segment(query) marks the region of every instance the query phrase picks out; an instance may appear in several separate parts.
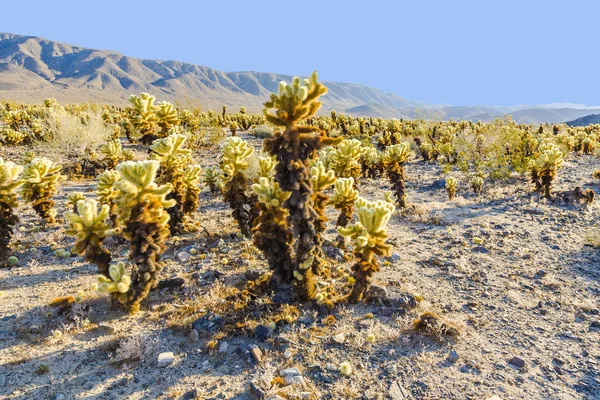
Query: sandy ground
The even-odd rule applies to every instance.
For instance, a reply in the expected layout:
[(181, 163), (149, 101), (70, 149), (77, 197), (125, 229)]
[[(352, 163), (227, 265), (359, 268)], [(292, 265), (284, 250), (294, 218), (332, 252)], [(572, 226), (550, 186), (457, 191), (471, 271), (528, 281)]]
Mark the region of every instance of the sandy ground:
[[(248, 268), (265, 271), (266, 263), (248, 241), (239, 239), (227, 205), (203, 188), (197, 219), (205, 229), (170, 240), (162, 278), (184, 278), (183, 287), (154, 290), (141, 312), (133, 316), (111, 310), (107, 296), (92, 290), (96, 268), (76, 256), (67, 259), (54, 256), (55, 249), (69, 249), (73, 242), (59, 225), (34, 232), (41, 221), (25, 204), (20, 209), (21, 223), (13, 242), (19, 265), (0, 271), (0, 399), (141, 399), (150, 398), (251, 399), (276, 395), (310, 399), (600, 399), (600, 250), (589, 245), (587, 237), (600, 223), (599, 205), (569, 204), (562, 201), (548, 202), (532, 192), (526, 177), (516, 177), (504, 182), (486, 184), (482, 196), (471, 195), (465, 176), (459, 174), (458, 198), (448, 202), (439, 166), (413, 161), (407, 165), (409, 201), (418, 209), (406, 215), (396, 214), (389, 224), (393, 255), (384, 261), (375, 281), (378, 285), (394, 287), (422, 299), (416, 308), (394, 313), (376, 304), (337, 307), (333, 312), (336, 321), (329, 325), (326, 312), (307, 304), (298, 304), (302, 316), (294, 323), (277, 329), (264, 341), (252, 335), (230, 335), (222, 339), (214, 350), (206, 350), (207, 336), (191, 337), (190, 321), (182, 328), (173, 327), (175, 314), (196, 304), (195, 316), (202, 316), (228, 287), (244, 287)], [(600, 185), (590, 177), (599, 159), (570, 155), (556, 181), (556, 193), (570, 191), (577, 185), (591, 188), (600, 194)], [(457, 338), (434, 338), (412, 330), (413, 320), (425, 311), (435, 311), (463, 330)], [(386, 179), (362, 181), (359, 191), (369, 199), (382, 198), (389, 185)], [(88, 191), (94, 187), (91, 181), (66, 182), (56, 198), (60, 216), (65, 208), (65, 194), (74, 190)], [(84, 300), (65, 312), (47, 306), (57, 296), (73, 295), (82, 290)], [(275, 378), (291, 366), (299, 369), (303, 383), (289, 385)], [(126, 260), (127, 247), (115, 241), (108, 242), (115, 257)], [(214, 150), (196, 155), (203, 165), (215, 164)], [(199, 253), (185, 262), (178, 257), (189, 246), (197, 246)], [(159, 366), (158, 355), (172, 351), (175, 360), (165, 367)], [(354, 372), (346, 377), (337, 370), (342, 361), (350, 362)], [(247, 354), (253, 345), (261, 350), (260, 362)], [(330, 221), (326, 237), (332, 241), (336, 234)], [(335, 265), (349, 268), (352, 263), (329, 260)], [(370, 333), (376, 340), (371, 344), (366, 339)], [(334, 222), (336, 210), (327, 211)]]

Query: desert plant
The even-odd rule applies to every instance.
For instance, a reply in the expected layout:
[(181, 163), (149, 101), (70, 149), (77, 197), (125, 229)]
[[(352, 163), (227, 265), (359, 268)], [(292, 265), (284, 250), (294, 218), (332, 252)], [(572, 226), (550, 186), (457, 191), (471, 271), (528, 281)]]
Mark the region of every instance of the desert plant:
[(446, 180), (445, 187), (448, 195), (448, 199), (451, 200), (455, 198), (456, 192), (457, 182), (456, 178), (451, 177), (447, 177)]
[(274, 158), (270, 156), (266, 157), (258, 157), (258, 177), (265, 177), (269, 179), (272, 178), (275, 172), (275, 168), (276, 162)]
[(361, 157), (365, 150), (362, 146), (361, 142), (355, 139), (345, 139), (339, 143), (331, 153), (331, 167), (335, 173), (335, 176), (342, 178), (346, 178), (353, 177), (356, 184), (362, 170), (360, 161)]
[(116, 300), (123, 300), (126, 298), (126, 294), (129, 290), (132, 282), (131, 277), (127, 272), (126, 264), (122, 262), (118, 262), (117, 264), (111, 264), (108, 271), (108, 276), (102, 275), (98, 275), (98, 291), (111, 293)]
[(78, 209), (77, 205), (78, 201), (83, 200), (85, 200), (85, 195), (81, 192), (71, 192), (73, 193), (69, 193), (66, 197), (69, 204), (70, 204), (72, 208), (72, 212), (76, 213)]
[(123, 152), (122, 146), (120, 140), (114, 139), (100, 146), (99, 152), (104, 155), (104, 160), (106, 164), (109, 169), (114, 169), (118, 163), (124, 161), (128, 158), (128, 154)]
[(474, 176), (471, 180), (471, 182), (470, 183), (474, 193), (478, 194), (481, 193), (484, 182), (483, 178), (482, 178), (478, 176)]
[(406, 207), (406, 196), (405, 179), (404, 166), (410, 154), (410, 143), (404, 142), (387, 147), (383, 156), (383, 161), (384, 167), (391, 182), (394, 193), (395, 194), (398, 207), (402, 208)]
[(49, 224), (55, 223), (56, 210), (52, 207), (54, 207), (53, 195), (57, 193), (57, 183), (65, 177), (59, 174), (62, 167), (61, 165), (56, 165), (50, 160), (46, 158), (34, 158), (31, 162), (25, 165), (22, 176), (24, 183), (22, 187), (21, 194), (26, 202), (31, 203), (37, 214)]
[(382, 161), (382, 157), (378, 150), (374, 146), (370, 146), (365, 148), (361, 158), (362, 162), (362, 171), (365, 176), (373, 179), (377, 178), (379, 174), (383, 169)]
[(9, 245), (13, 232), (14, 226), (18, 223), (19, 219), (15, 211), (16, 207), (18, 206), (16, 189), (24, 183), (19, 177), (24, 168), (11, 162), (5, 161), (0, 157), (0, 263), (3, 263), (9, 254)]
[(156, 115), (157, 106), (154, 105), (155, 97), (146, 93), (141, 93), (140, 96), (131, 95), (129, 99), (133, 106), (132, 119), (132, 124), (135, 129), (142, 137), (142, 143), (150, 144), (157, 129), (158, 118)]
[(374, 256), (388, 256), (390, 252), (390, 246), (385, 243), (387, 236), (387, 231), (386, 226), (394, 211), (394, 207), (391, 203), (384, 201), (371, 202), (359, 197), (356, 201), (355, 205), (359, 222), (343, 227), (338, 227), (338, 232), (342, 235), (351, 239), (355, 247), (354, 252), (359, 261), (353, 266), (354, 277), (355, 282), (351, 292), (348, 296), (348, 300), (353, 303), (358, 302), (362, 300), (371, 282), (372, 277), (375, 272), (379, 271), (380, 267)]
[[(300, 126), (300, 121), (313, 117), (321, 106), (318, 98), (327, 92), (327, 88), (319, 82), (316, 71), (302, 83), (299, 77), (293, 78), (291, 85), (281, 82), (277, 94), (272, 94), (263, 111), (268, 122), (284, 130), (265, 140), (265, 150), (276, 158), (278, 162), (274, 179), (283, 191), (292, 192), (284, 204), (289, 213), (289, 226), (295, 239), (293, 246), (294, 250), (294, 274), (300, 297), (306, 300), (313, 298), (315, 291), (315, 278), (311, 267), (314, 259), (315, 238), (316, 234), (314, 222), (317, 217), (312, 204), (312, 190), (310, 186), (309, 160), (316, 158), (316, 152), (326, 145), (334, 144), (340, 140), (329, 138), (325, 132), (314, 126)], [(275, 114), (270, 111), (276, 109)]]
[(118, 194), (118, 191), (115, 184), (121, 179), (120, 173), (116, 170), (107, 170), (97, 176), (97, 182), (95, 192), (101, 204), (109, 206), (109, 213), (113, 222), (116, 220), (116, 205), (115, 200)]
[(535, 159), (533, 166), (540, 181), (543, 192), (545, 198), (550, 199), (552, 198), (551, 189), (552, 182), (556, 176), (558, 169), (561, 168), (564, 161), (563, 154), (555, 144), (545, 144), (540, 146), (540, 152)]
[(313, 207), (317, 216), (314, 224), (316, 233), (315, 240), (315, 255), (313, 265), (313, 272), (319, 275), (322, 273), (325, 262), (325, 258), (322, 249), (324, 242), (323, 236), (326, 226), (327, 218), (325, 214), (325, 210), (329, 197), (324, 191), (335, 183), (336, 178), (333, 170), (326, 170), (322, 162), (318, 161), (311, 169), (311, 187), (313, 192), (312, 199), (314, 205)]
[(593, 178), (598, 179), (600, 179), (600, 169), (596, 170), (593, 173)]
[(187, 166), (183, 172), (182, 180), (185, 187), (185, 196), (183, 204), (183, 212), (187, 215), (196, 211), (198, 207), (199, 201), (200, 186), (199, 185), (201, 177), (201, 167), (195, 163)]
[(267, 125), (264, 124), (256, 126), (252, 131), (252, 133), (256, 138), (260, 138), (263, 139), (272, 137), (274, 134), (274, 129)]
[(358, 193), (354, 188), (354, 183), (353, 178), (338, 178), (335, 182), (334, 190), (330, 202), (340, 213), (337, 220), (336, 225), (338, 227), (345, 227), (351, 219), (354, 211), (354, 204), (358, 197)]
[(166, 135), (170, 129), (178, 125), (179, 123), (179, 119), (176, 111), (171, 103), (164, 101), (156, 104), (156, 113), (157, 123), (161, 131), (161, 135)]
[(218, 167), (208, 167), (204, 169), (203, 178), (204, 182), (209, 188), (210, 192), (214, 194), (219, 193), (221, 184), (221, 176)]
[(155, 159), (141, 162), (125, 162), (118, 165), (117, 170), (122, 177), (116, 184), (118, 194), (115, 200), (117, 207), (118, 222), (122, 229), (123, 236), (130, 241), (130, 257), (134, 264), (132, 272), (132, 279), (131, 288), (127, 294), (127, 306), (130, 312), (136, 312), (139, 308), (140, 303), (157, 283), (161, 269), (160, 256), (165, 249), (165, 242), (169, 234), (169, 215), (165, 210), (175, 205), (175, 200), (167, 200), (166, 197), (171, 190), (170, 184), (158, 186), (155, 181), (160, 164)]
[(249, 156), (253, 154), (254, 150), (248, 143), (238, 137), (231, 137), (227, 139), (223, 148), (221, 168), (223, 173), (224, 187), (225, 197), (233, 211), (232, 214), (238, 225), (243, 235), (247, 237), (251, 237), (251, 203), (250, 198), (247, 194), (248, 179), (245, 174), (248, 164), (247, 160)]

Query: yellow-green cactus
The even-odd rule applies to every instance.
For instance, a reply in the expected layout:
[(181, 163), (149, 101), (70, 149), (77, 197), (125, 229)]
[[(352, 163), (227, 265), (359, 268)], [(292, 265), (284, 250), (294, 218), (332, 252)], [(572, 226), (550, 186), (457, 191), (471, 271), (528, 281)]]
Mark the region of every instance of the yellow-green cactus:
[(365, 150), (362, 145), (361, 142), (355, 139), (346, 139), (339, 143), (335, 149), (330, 153), (331, 161), (331, 167), (334, 171), (336, 176), (342, 178), (353, 177), (356, 181), (361, 173), (361, 166), (360, 159)]
[(147, 144), (150, 140), (148, 139), (155, 133), (157, 128), (158, 118), (156, 115), (157, 106), (154, 105), (155, 97), (146, 93), (142, 93), (139, 97), (134, 95), (130, 96), (129, 101), (133, 104), (132, 124), (137, 132), (142, 135), (142, 142)]
[(455, 198), (456, 192), (457, 182), (456, 178), (451, 177), (447, 177), (449, 178), (446, 178), (446, 183), (445, 185), (449, 200), (451, 200)]
[(116, 205), (115, 200), (118, 194), (118, 189), (116, 188), (116, 184), (121, 178), (120, 173), (116, 170), (107, 170), (97, 176), (97, 184), (95, 189), (95, 193), (98, 197), (101, 204), (109, 206), (109, 212), (114, 223), (116, 217)]
[(208, 167), (204, 169), (203, 178), (204, 182), (209, 188), (210, 192), (214, 194), (220, 192), (221, 182), (221, 175), (219, 169), (216, 167)]
[(109, 278), (109, 266), (112, 258), (109, 252), (101, 245), (105, 238), (114, 232), (106, 222), (109, 216), (109, 206), (105, 204), (98, 208), (98, 202), (93, 199), (86, 199), (80, 200), (76, 203), (77, 212), (69, 212), (65, 213), (65, 219), (68, 223), (67, 234), (76, 238), (76, 243), (72, 250), (76, 254), (81, 255), (85, 253), (85, 257), (86, 261), (95, 263), (99, 269), (99, 273)]
[(540, 152), (532, 165), (540, 179), (544, 195), (548, 199), (552, 198), (551, 191), (551, 186), (552, 182), (556, 176), (557, 172), (562, 166), (564, 161), (563, 154), (556, 145), (550, 144), (540, 146)]
[(242, 234), (247, 237), (251, 237), (251, 211), (252, 207), (251, 202), (246, 193), (247, 187), (247, 178), (244, 172), (248, 167), (248, 157), (253, 154), (254, 150), (248, 143), (238, 137), (229, 137), (225, 142), (222, 153), (221, 167), (224, 177), (224, 187), (225, 197), (233, 211), (232, 212), (233, 217), (237, 222)]
[(355, 254), (359, 259), (353, 268), (355, 281), (354, 286), (348, 298), (350, 302), (357, 302), (361, 301), (368, 288), (372, 275), (380, 269), (379, 265), (373, 255), (384, 256), (388, 256), (390, 251), (390, 246), (385, 243), (387, 236), (387, 231), (386, 227), (393, 213), (395, 208), (391, 203), (384, 201), (378, 201), (372, 202), (359, 197), (356, 201), (355, 205), (358, 218), (358, 222), (344, 227), (338, 227), (338, 231), (342, 236), (349, 237), (355, 246)]
[(24, 183), (19, 177), (24, 168), (11, 162), (6, 162), (0, 157), (0, 264), (5, 260), (9, 253), (9, 245), (13, 231), (14, 226), (18, 223), (19, 219), (14, 211), (18, 205), (17, 198), (16, 189)]
[(274, 170), (276, 163), (275, 159), (271, 156), (263, 157), (262, 156), (258, 158), (259, 167), (258, 172), (258, 177), (272, 178), (274, 174)]
[(354, 188), (354, 182), (353, 178), (340, 178), (336, 180), (332, 197), (331, 196), (330, 202), (336, 209), (340, 211), (336, 226), (340, 227), (345, 227), (352, 217), (354, 204), (358, 197), (358, 192)]
[(176, 204), (175, 200), (169, 200), (165, 197), (171, 192), (171, 185), (158, 186), (155, 181), (157, 172), (160, 166), (159, 162), (155, 160), (149, 160), (140, 162), (125, 162), (118, 165), (117, 169), (121, 175), (121, 180), (116, 183), (118, 194), (116, 198), (118, 221), (122, 227), (122, 233), (130, 242), (131, 246), (130, 257), (135, 264), (132, 273), (132, 286), (127, 295), (127, 306), (131, 312), (136, 312), (139, 308), (140, 303), (147, 295), (152, 287), (157, 284), (161, 267), (160, 256), (165, 249), (165, 243), (169, 234), (169, 215), (166, 210)]
[(383, 161), (384, 167), (391, 182), (394, 193), (396, 197), (398, 206), (402, 208), (406, 207), (406, 196), (405, 177), (404, 166), (410, 155), (410, 144), (406, 142), (400, 143), (387, 147), (383, 155)]
[(313, 203), (313, 207), (317, 215), (314, 224), (316, 232), (315, 243), (315, 253), (313, 269), (316, 274), (322, 274), (325, 263), (325, 258), (322, 249), (324, 243), (323, 232), (325, 231), (327, 219), (325, 214), (325, 210), (329, 197), (324, 192), (335, 183), (336, 178), (333, 170), (327, 170), (322, 162), (317, 161), (311, 169), (311, 186), (313, 193), (312, 197)]
[(158, 120), (158, 124), (161, 129), (162, 135), (166, 134), (171, 128), (179, 124), (179, 119), (176, 111), (171, 103), (164, 101), (156, 104), (156, 116)]
[(184, 214), (189, 214), (196, 211), (198, 207), (199, 199), (201, 174), (202, 170), (200, 166), (196, 164), (191, 164), (186, 167), (183, 172), (182, 180), (185, 187), (185, 199), (183, 205), (183, 210)]
[(110, 265), (109, 270), (109, 276), (99, 275), (98, 278), (98, 291), (120, 295), (127, 293), (130, 289), (132, 282), (131, 276), (127, 272), (126, 264), (122, 262), (117, 262), (119, 263)]
[(474, 176), (471, 180), (471, 186), (474, 192), (474, 193), (478, 194), (481, 193), (484, 182), (483, 178), (482, 178), (478, 176)]
[(81, 192), (71, 192), (73, 193), (69, 193), (66, 197), (69, 204), (70, 204), (72, 208), (72, 212), (77, 212), (77, 205), (78, 201), (83, 200), (85, 200), (85, 195)]
[(13, 146), (19, 145), (25, 140), (26, 136), (23, 132), (11, 128), (6, 126), (0, 126), (0, 142), (6, 145)]
[(120, 140), (116, 139), (108, 142), (100, 146), (99, 152), (104, 155), (104, 159), (107, 163), (109, 169), (114, 169), (118, 163), (125, 160), (125, 156), (123, 153), (122, 146)]
[(40, 217), (44, 218), (47, 223), (51, 224), (55, 222), (56, 210), (53, 209), (54, 203), (52, 197), (58, 190), (57, 185), (59, 181), (65, 178), (59, 173), (62, 168), (60, 165), (56, 165), (47, 158), (34, 158), (31, 162), (24, 167), (22, 178), (24, 182), (21, 193), (25, 201), (32, 203), (34, 209)]
[(364, 151), (362, 155), (362, 168), (363, 172), (367, 177), (375, 179), (383, 169), (382, 156), (378, 150), (372, 146), (368, 147), (364, 147)]

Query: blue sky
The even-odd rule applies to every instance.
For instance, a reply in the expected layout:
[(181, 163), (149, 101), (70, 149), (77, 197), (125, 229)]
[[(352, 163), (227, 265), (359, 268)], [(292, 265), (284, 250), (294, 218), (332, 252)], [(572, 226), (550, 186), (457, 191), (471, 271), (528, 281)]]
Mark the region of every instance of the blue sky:
[(361, 83), (400, 95), (406, 98), (436, 104), (471, 105), (505, 105), (567, 102), (600, 105), (598, 22), (600, 6), (599, 1), (540, 1), (534, 0), (422, 1), (327, 1), (186, 1), (36, 1), (28, 0), (20, 2), (2, 2), (0, 9), (0, 31), (37, 36), (86, 47), (114, 50), (133, 57), (187, 61), (226, 71), (256, 71), (306, 75), (316, 68), (323, 80)]

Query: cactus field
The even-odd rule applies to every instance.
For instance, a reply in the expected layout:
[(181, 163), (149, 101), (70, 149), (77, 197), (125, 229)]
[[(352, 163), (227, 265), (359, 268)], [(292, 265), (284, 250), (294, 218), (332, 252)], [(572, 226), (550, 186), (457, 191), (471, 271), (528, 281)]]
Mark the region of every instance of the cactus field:
[(359, 117), (321, 110), (320, 98), (329, 91), (314, 72), (309, 78), (281, 82), (259, 115), (225, 106), (215, 111), (178, 106), (147, 93), (133, 94), (127, 107), (104, 104), (60, 104), (52, 98), (37, 105), (0, 101), (0, 399), (454, 399), (600, 399), (600, 210), (595, 194), (600, 192), (600, 125), (573, 127), (562, 124), (527, 125), (505, 118), (488, 122), (385, 119)]

